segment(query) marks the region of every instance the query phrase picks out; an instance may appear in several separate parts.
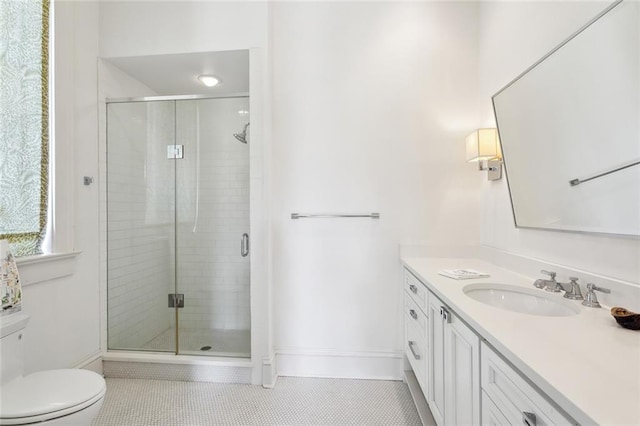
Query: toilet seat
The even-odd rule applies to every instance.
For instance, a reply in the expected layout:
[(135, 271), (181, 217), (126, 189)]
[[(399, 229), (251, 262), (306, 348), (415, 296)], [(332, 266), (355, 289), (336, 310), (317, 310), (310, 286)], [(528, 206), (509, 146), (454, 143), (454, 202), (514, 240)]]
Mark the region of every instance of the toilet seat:
[(78, 369), (62, 369), (37, 372), (15, 380), (2, 386), (0, 398), (0, 425), (21, 425), (45, 421), (69, 415), (82, 410), (94, 404), (103, 398), (106, 391), (106, 383), (101, 376), (91, 371)]

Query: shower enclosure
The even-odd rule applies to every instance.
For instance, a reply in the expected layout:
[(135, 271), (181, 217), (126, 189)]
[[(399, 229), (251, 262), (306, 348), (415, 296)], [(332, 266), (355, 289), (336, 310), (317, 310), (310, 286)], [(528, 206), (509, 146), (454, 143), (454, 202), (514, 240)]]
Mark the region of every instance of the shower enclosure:
[[(108, 349), (166, 352), (178, 354), (250, 357), (249, 148), (249, 96), (235, 96), (220, 98), (186, 97), (164, 97), (107, 101), (107, 157), (106, 184)], [(244, 130), (246, 144), (233, 136)]]

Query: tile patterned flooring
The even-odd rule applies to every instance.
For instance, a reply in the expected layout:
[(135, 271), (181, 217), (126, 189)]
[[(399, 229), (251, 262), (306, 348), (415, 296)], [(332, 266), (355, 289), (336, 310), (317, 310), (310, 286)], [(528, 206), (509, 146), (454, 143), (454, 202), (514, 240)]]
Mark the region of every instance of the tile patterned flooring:
[(274, 389), (267, 389), (252, 385), (108, 378), (106, 398), (100, 413), (92, 426), (177, 426), (236, 425), (420, 425), (420, 419), (406, 384), (398, 381), (384, 381), (280, 377)]

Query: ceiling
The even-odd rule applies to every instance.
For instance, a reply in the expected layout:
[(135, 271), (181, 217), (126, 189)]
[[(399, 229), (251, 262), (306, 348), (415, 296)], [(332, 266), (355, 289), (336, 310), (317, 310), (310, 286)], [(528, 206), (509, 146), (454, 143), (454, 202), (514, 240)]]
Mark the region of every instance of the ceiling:
[[(235, 50), (233, 51), (211, 52), (127, 57), (105, 58), (103, 59), (155, 91), (155, 95), (212, 95), (249, 92), (249, 50)], [(221, 79), (222, 83), (214, 87), (206, 87), (196, 78), (203, 74), (211, 74)]]

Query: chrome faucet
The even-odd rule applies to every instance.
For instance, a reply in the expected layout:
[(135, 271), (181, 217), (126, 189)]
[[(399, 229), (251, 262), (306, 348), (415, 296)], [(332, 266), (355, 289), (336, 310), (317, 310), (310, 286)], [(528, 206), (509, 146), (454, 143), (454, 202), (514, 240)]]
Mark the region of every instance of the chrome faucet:
[(562, 284), (555, 280), (556, 274), (555, 272), (549, 272), (541, 269), (541, 273), (551, 276), (549, 280), (542, 280), (542, 286), (538, 287), (539, 284), (535, 287), (542, 288), (546, 291), (557, 293), (564, 291), (566, 291)]
[(595, 291), (599, 291), (605, 293), (611, 293), (610, 289), (598, 287), (595, 284), (589, 283), (587, 285), (587, 293), (584, 298), (582, 304), (589, 307), (600, 308), (601, 306), (597, 299)]
[(582, 295), (580, 287), (578, 283), (577, 282), (578, 278), (576, 277), (569, 277), (570, 281), (571, 282), (566, 285), (570, 285), (570, 289), (566, 291), (565, 295), (562, 297), (574, 300), (583, 300), (584, 298)]
[(550, 272), (545, 270), (541, 270), (541, 273), (550, 276), (550, 279), (537, 279), (534, 283), (533, 285), (537, 288), (542, 289), (546, 289), (550, 286), (556, 287), (557, 282), (555, 281), (556, 273), (554, 272)]

